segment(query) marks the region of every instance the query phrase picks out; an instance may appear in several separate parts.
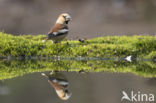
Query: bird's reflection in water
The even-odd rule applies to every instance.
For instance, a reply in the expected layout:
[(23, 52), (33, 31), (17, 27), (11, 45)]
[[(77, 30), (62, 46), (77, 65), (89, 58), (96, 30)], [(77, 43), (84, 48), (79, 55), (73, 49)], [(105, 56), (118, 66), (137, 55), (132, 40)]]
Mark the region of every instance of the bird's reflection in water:
[(55, 90), (59, 98), (63, 100), (67, 100), (71, 97), (71, 93), (67, 90), (69, 89), (67, 88), (69, 83), (68, 82), (64, 74), (60, 72), (54, 71), (56, 72), (52, 72), (48, 74), (42, 73), (42, 75), (48, 79), (48, 81), (50, 84)]

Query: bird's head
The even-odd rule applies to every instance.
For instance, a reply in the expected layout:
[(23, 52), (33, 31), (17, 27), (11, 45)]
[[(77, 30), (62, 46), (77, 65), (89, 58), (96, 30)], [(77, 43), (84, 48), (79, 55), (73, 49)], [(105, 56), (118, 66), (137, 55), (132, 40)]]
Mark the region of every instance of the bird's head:
[(59, 98), (63, 100), (67, 100), (71, 97), (72, 93), (71, 93), (66, 89), (56, 89), (56, 92)]
[(64, 13), (60, 15), (57, 20), (56, 23), (61, 24), (68, 24), (68, 22), (72, 20), (70, 15), (68, 13)]

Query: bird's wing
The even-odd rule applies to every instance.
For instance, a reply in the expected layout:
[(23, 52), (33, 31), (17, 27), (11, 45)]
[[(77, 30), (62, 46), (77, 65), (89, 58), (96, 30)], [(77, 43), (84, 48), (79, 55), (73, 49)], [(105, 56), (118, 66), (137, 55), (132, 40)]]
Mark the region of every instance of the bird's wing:
[(52, 38), (53, 37), (54, 37), (68, 33), (68, 27), (66, 25), (60, 24), (55, 24), (51, 29), (49, 33), (48, 32), (48, 37)]

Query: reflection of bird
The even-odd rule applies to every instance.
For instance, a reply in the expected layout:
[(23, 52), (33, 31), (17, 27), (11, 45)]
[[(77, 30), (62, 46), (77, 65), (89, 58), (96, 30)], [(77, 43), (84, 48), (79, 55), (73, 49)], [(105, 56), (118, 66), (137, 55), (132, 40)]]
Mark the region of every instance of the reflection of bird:
[(71, 16), (68, 14), (66, 13), (64, 13), (60, 15), (57, 20), (56, 23), (51, 29), (46, 38), (47, 39), (42, 40), (42, 42), (45, 42), (47, 40), (53, 40), (54, 43), (57, 43), (64, 39), (67, 35), (69, 30), (68, 31), (68, 26), (67, 26), (69, 21), (71, 20)]
[(122, 101), (124, 99), (131, 101), (130, 99), (125, 91), (123, 91), (122, 90), (123, 96), (121, 100)]
[(68, 82), (66, 78), (64, 77), (66, 76), (59, 72), (54, 72), (51, 74), (47, 75), (44, 73), (41, 74), (46, 77), (47, 79), (48, 77), (48, 82), (52, 85), (60, 99), (65, 100), (69, 99), (71, 97), (71, 93), (68, 91), (67, 87), (69, 83)]

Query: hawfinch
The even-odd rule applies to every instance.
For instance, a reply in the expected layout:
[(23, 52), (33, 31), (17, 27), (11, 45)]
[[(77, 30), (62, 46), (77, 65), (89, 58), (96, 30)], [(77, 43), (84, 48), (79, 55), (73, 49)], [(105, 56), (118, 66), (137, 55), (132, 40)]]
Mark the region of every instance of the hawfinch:
[(50, 84), (55, 90), (59, 98), (63, 100), (67, 100), (71, 97), (71, 93), (69, 92), (67, 88), (69, 83), (68, 82), (66, 78), (64, 77), (66, 76), (59, 72), (54, 72), (51, 74), (47, 75), (43, 73), (41, 74), (44, 76), (48, 79), (48, 81)]
[(61, 40), (63, 40), (67, 35), (69, 30), (68, 29), (68, 22), (71, 21), (71, 16), (69, 14), (65, 13), (64, 13), (60, 15), (57, 20), (54, 26), (52, 27), (47, 36), (44, 40), (41, 41), (44, 42), (48, 40), (51, 40), (55, 43), (61, 42)]

